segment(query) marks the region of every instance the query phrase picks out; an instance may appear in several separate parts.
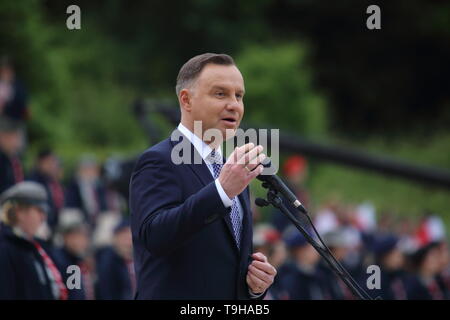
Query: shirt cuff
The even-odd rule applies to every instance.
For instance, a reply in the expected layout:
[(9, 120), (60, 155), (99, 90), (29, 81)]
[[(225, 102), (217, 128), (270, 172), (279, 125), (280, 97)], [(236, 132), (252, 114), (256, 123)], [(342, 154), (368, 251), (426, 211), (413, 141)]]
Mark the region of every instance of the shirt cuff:
[(225, 207), (227, 208), (232, 206), (232, 199), (230, 199), (223, 189), (218, 179), (216, 179), (215, 182), (216, 187), (220, 197)]
[(264, 294), (264, 292), (256, 294), (252, 292), (250, 288), (248, 289), (249, 293), (251, 299), (256, 299), (260, 297)]

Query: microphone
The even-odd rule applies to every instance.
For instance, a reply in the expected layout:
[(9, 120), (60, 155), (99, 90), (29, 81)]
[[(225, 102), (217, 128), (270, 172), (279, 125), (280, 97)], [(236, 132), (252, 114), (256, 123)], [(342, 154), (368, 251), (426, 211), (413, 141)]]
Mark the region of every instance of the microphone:
[[(297, 198), (294, 194), (276, 174), (270, 175), (265, 175), (260, 174), (256, 178), (261, 181), (270, 184), (272, 188), (281, 193), (294, 207), (298, 209), (305, 214), (307, 214), (307, 211), (300, 201)], [(269, 158), (266, 158), (261, 164), (266, 168), (271, 166), (271, 162)]]

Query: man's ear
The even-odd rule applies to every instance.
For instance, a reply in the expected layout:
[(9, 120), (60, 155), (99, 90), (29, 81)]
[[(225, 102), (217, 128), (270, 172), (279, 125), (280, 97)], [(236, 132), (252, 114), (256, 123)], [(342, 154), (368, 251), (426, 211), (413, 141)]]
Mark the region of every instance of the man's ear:
[(191, 101), (191, 94), (189, 90), (188, 89), (184, 89), (180, 91), (179, 97), (179, 101), (181, 108), (188, 112), (190, 112), (192, 108)]

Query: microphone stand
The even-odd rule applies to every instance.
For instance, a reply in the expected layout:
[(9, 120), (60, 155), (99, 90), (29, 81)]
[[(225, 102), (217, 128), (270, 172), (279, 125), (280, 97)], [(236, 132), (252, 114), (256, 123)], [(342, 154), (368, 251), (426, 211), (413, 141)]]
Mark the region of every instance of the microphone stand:
[(289, 218), (289, 219), (302, 234), (306, 239), (316, 250), (334, 272), (347, 286), (355, 296), (362, 300), (373, 300), (356, 282), (348, 273), (345, 269), (334, 257), (326, 246), (325, 244), (321, 244), (315, 241), (301, 225), (297, 218), (289, 211), (283, 203), (279, 193), (269, 182), (263, 182), (262, 186), (268, 190), (267, 195), (267, 199), (260, 199), (263, 201), (256, 205), (263, 206), (268, 206), (269, 204), (278, 209)]

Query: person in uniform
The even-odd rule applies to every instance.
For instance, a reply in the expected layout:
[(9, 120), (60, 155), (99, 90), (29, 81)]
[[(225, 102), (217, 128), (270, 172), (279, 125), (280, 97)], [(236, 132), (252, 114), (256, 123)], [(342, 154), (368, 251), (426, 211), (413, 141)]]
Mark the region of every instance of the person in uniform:
[(113, 241), (113, 245), (102, 249), (97, 255), (97, 267), (98, 281), (97, 286), (98, 299), (103, 300), (129, 300), (133, 298), (136, 288), (136, 282), (134, 270), (131, 231), (129, 221), (123, 218), (114, 229)]
[(420, 247), (410, 256), (410, 260), (413, 272), (413, 273), (407, 280), (406, 287), (408, 299), (413, 300), (442, 300), (446, 298), (444, 291), (440, 285), (438, 277), (439, 273), (441, 270), (441, 264), (439, 242), (433, 241)]
[(290, 260), (283, 266), (278, 271), (279, 276), (277, 280), (281, 281), (281, 287), (287, 292), (289, 300), (321, 300), (330, 298), (326, 295), (324, 277), (321, 271), (318, 267), (320, 256), (316, 250), (309, 244), (304, 236), (295, 228), (288, 228), (285, 233), (284, 237), (286, 245), (290, 253)]
[(375, 259), (375, 264), (380, 267), (381, 273), (380, 290), (375, 289), (372, 291), (375, 299), (378, 296), (384, 300), (407, 300), (406, 283), (406, 274), (404, 269), (405, 263), (404, 255), (399, 246), (399, 238), (392, 234), (384, 234), (376, 236), (373, 242), (373, 251)]
[(28, 300), (45, 299), (67, 299), (67, 289), (53, 260), (49, 255), (50, 249), (41, 241), (35, 237), (39, 228), (46, 219), (47, 205), (47, 194), (43, 186), (34, 182), (22, 182), (11, 187), (1, 194), (0, 201), (2, 207), (0, 231), (0, 299)]

